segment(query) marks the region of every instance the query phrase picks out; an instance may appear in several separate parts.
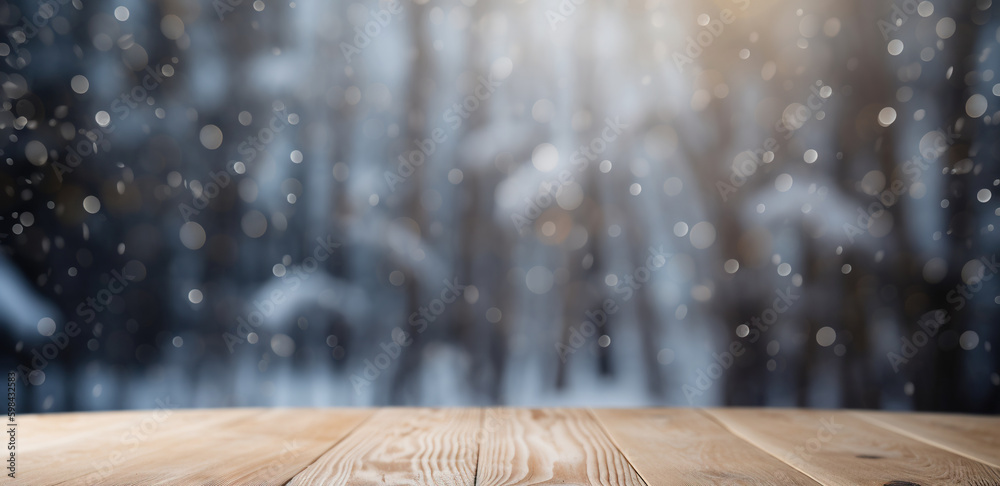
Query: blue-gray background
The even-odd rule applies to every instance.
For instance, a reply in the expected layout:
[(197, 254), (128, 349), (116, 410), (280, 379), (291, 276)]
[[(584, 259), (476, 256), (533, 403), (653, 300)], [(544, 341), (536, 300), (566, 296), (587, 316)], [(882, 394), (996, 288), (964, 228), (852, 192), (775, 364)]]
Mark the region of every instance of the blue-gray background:
[[(162, 396), (191, 407), (298, 405), (749, 405), (998, 411), (1000, 279), (996, 279), (1000, 70), (997, 7), (990, 1), (570, 1), (426, 0), (413, 2), (52, 0), (2, 3), (0, 210), (0, 365), (20, 372), (19, 401), (22, 412), (149, 408)], [(757, 150), (772, 150), (746, 178), (730, 176)], [(900, 195), (869, 219), (873, 203), (896, 182)], [(929, 339), (921, 339), (920, 316), (937, 316), (943, 324)], [(573, 154), (583, 145), (597, 148), (591, 162)], [(751, 323), (761, 316), (777, 321), (765, 330)], [(400, 168), (400, 155), (418, 163)]]

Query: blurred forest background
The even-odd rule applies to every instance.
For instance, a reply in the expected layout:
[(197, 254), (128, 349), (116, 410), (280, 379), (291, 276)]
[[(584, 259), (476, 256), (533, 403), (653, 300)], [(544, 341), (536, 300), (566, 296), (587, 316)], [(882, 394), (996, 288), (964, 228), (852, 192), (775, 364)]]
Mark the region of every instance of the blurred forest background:
[(1000, 281), (997, 270), (1000, 163), (1000, 18), (992, 1), (642, 0), (417, 0), (352, 2), (309, 0), (20, 0), (0, 4), (2, 110), (0, 114), (0, 365), (18, 371), (21, 412), (151, 408), (158, 397), (190, 407), (300, 405), (744, 405), (999, 412)]

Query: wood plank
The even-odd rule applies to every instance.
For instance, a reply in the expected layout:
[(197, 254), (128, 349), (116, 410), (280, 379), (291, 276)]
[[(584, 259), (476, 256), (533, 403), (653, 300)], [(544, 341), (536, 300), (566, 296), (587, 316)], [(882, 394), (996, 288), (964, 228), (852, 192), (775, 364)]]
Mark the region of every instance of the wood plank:
[(343, 409), (251, 409), (252, 414), (240, 420), (229, 421), (181, 435), (152, 436), (148, 445), (130, 455), (127, 460), (117, 465), (110, 476), (93, 479), (99, 484), (142, 484), (146, 485), (203, 484), (221, 485), (240, 484), (284, 484), (324, 453), (373, 413), (371, 411)]
[(233, 409), (225, 410), (172, 410), (162, 421), (155, 418), (162, 410), (18, 416), (18, 478), (4, 484), (46, 485), (205, 484), (404, 484), (467, 485), (567, 483), (583, 484), (1000, 484), (1000, 418), (965, 415), (758, 409), (650, 410), (480, 409)]
[(78, 442), (94, 434), (95, 429), (107, 433), (115, 432), (119, 428), (124, 428), (127, 423), (139, 419), (148, 411), (138, 410), (116, 412), (85, 412), (17, 415), (16, 419), (19, 429), (17, 453), (33, 453), (37, 450), (49, 449)]
[(837, 485), (934, 484), (1000, 484), (1000, 469), (973, 460), (873, 425), (855, 416), (843, 412), (765, 409), (708, 409), (707, 413), (719, 420), (729, 430), (802, 471), (823, 484)]
[(192, 442), (191, 437), (198, 437), (198, 430), (211, 429), (215, 424), (237, 420), (250, 416), (254, 412), (249, 410), (229, 410), (224, 412), (199, 410), (188, 411), (172, 410), (164, 416), (164, 410), (143, 410), (120, 414), (116, 412), (108, 417), (118, 417), (117, 423), (110, 423), (101, 419), (93, 422), (86, 434), (75, 433), (73, 441), (66, 441), (46, 443), (47, 439), (52, 437), (50, 424), (39, 428), (37, 436), (33, 427), (24, 427), (19, 431), (18, 464), (17, 478), (10, 484), (36, 485), (69, 483), (74, 484), (106, 484), (101, 480), (101, 472), (114, 471), (118, 464), (150, 449), (155, 444), (154, 439), (174, 436)]
[(933, 413), (861, 412), (855, 414), (871, 422), (894, 431), (1000, 468), (1000, 417)]
[(454, 486), (474, 484), (478, 449), (477, 437), (482, 413), (480, 409), (380, 409), (369, 419), (307, 468), (292, 479), (291, 485), (335, 484), (340, 485), (369, 485), (373, 484)]
[(729, 484), (756, 485), (814, 485), (818, 483), (794, 468), (731, 433), (697, 409), (645, 409), (641, 410), (601, 409), (592, 412), (646, 483), (660, 485), (706, 485)]
[(641, 485), (645, 484), (593, 417), (584, 409), (489, 409), (485, 415), (476, 482), (477, 486), (542, 484), (553, 483), (609, 485)]

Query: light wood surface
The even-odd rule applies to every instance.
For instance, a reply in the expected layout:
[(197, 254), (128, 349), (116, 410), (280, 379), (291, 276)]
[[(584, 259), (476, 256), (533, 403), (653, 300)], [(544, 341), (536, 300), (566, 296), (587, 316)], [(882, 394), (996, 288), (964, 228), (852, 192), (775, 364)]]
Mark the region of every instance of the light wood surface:
[(1000, 484), (1000, 417), (946, 414), (774, 409), (651, 409), (629, 410), (465, 408), (448, 409), (400, 408), (372, 409), (247, 409), (183, 410), (171, 409), (18, 416), (17, 478), (4, 477), (0, 484), (37, 485), (238, 485), (499, 485), (528, 484), (663, 485), (683, 484), (782, 485), (870, 485)]
[(638, 485), (644, 484), (630, 464), (602, 429), (586, 410), (572, 409), (489, 409), (486, 414), (497, 426), (491, 427), (489, 422), (484, 421), (483, 436), (480, 446), (476, 486), (550, 484), (556, 481), (571, 484)]
[(878, 425), (911, 437), (1000, 468), (1000, 431), (997, 426), (997, 418), (991, 417), (945, 414), (929, 414), (925, 413), (899, 414), (883, 412), (864, 412), (857, 415)]
[(477, 436), (482, 412), (478, 409), (384, 409), (377, 412), (346, 439), (336, 445), (292, 480), (291, 485), (324, 484), (352, 485), (389, 484), (403, 485), (432, 484), (444, 486), (470, 485), (475, 482), (478, 448)]
[[(238, 484), (285, 483), (328, 450), (331, 444), (340, 440), (372, 413), (356, 410), (315, 410), (303, 411), (276, 409), (255, 411), (252, 415), (220, 424), (211, 431), (211, 440), (192, 440), (192, 432), (199, 437), (201, 432), (189, 430), (182, 434), (168, 434), (152, 437), (150, 447), (136, 452), (134, 460), (120, 466), (116, 475), (127, 479), (127, 483), (110, 482), (103, 478), (93, 484), (147, 484), (152, 485), (203, 484), (223, 485)], [(219, 444), (237, 444), (241, 447), (219, 447)]]
[[(119, 484), (124, 482), (122, 473), (131, 465), (142, 465), (136, 459), (142, 455), (158, 453), (160, 448), (199, 437), (199, 430), (216, 430), (224, 424), (253, 416), (257, 412), (248, 409), (221, 412), (201, 411), (158, 411), (154, 410), (123, 412), (118, 421), (113, 420), (118, 413), (82, 414), (70, 414), (62, 420), (72, 427), (73, 432), (64, 436), (60, 426), (53, 427), (44, 416), (19, 416), (17, 462), (17, 476), (10, 484), (37, 485), (46, 484)], [(88, 415), (101, 415), (98, 419), (88, 424)]]
[(644, 478), (651, 484), (705, 485), (730, 484), (761, 485), (767, 484), (816, 485), (816, 481), (751, 444), (736, 438), (714, 420), (697, 410), (661, 410), (594, 410), (595, 417), (603, 424), (630, 462), (640, 467)]
[(1000, 469), (945, 450), (877, 426), (852, 414), (826, 411), (739, 409), (718, 409), (708, 411), (732, 432), (798, 469), (823, 484), (838, 485), (987, 484), (1000, 484)]

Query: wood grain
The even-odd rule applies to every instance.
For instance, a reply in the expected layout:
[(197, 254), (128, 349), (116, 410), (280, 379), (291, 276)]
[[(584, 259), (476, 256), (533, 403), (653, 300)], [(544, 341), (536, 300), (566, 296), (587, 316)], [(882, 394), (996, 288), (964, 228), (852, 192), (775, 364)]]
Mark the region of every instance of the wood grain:
[(137, 410), (133, 411), (109, 412), (65, 413), (18, 415), (17, 420), (21, 429), (19, 436), (18, 453), (33, 453), (37, 450), (43, 450), (79, 442), (89, 436), (93, 436), (95, 430), (100, 430), (107, 434), (119, 426), (123, 426), (127, 422), (140, 419), (145, 411)]
[(843, 412), (763, 409), (713, 409), (707, 411), (728, 429), (764, 450), (792, 465), (823, 484), (835, 485), (988, 484), (1000, 484), (1000, 469), (979, 462), (873, 425), (855, 416)]
[[(181, 441), (199, 437), (198, 430), (209, 430), (218, 424), (245, 419), (258, 412), (249, 409), (224, 411), (180, 411), (148, 410), (99, 414), (106, 417), (96, 417), (89, 426), (83, 421), (89, 414), (71, 414), (51, 424), (42, 416), (20, 416), (17, 457), (18, 467), (17, 477), (10, 484), (38, 485), (47, 484), (104, 484), (113, 481), (118, 465), (134, 459), (136, 455), (152, 451), (156, 444), (153, 439), (165, 440), (172, 436)], [(59, 437), (59, 423), (73, 431), (65, 437)]]
[(856, 415), (878, 425), (908, 436), (1000, 468), (1000, 418), (995, 417), (949, 414), (877, 412), (858, 412)]
[(480, 409), (383, 409), (378, 411), (345, 439), (337, 444), (314, 463), (292, 479), (291, 485), (369, 485), (373, 484), (457, 486), (474, 484), (478, 451), (477, 437), (482, 413)]
[(372, 414), (371, 411), (353, 410), (261, 409), (239, 420), (220, 423), (200, 430), (195, 434), (151, 436), (149, 446), (130, 455), (127, 460), (115, 466), (115, 477), (124, 479), (98, 478), (95, 484), (132, 484), (155, 485), (198, 484), (226, 485), (235, 484), (284, 484), (316, 459)]
[(1000, 485), (1000, 418), (984, 416), (847, 411), (816, 411), (769, 409), (658, 409), (636, 410), (523, 409), (249, 409), (181, 410), (170, 409), (18, 416), (17, 479), (5, 478), (4, 484), (27, 485), (286, 485), (390, 484), (397, 485), (599, 484), (603, 485), (740, 484), (910, 485), (955, 484)]
[(735, 436), (703, 413), (692, 409), (663, 409), (617, 410), (593, 410), (594, 414), (646, 483), (658, 485), (706, 485), (729, 484), (754, 485), (814, 485), (819, 484), (797, 470), (749, 443)]
[(641, 485), (645, 484), (595, 420), (586, 410), (562, 409), (489, 409), (485, 413), (476, 482), (477, 486), (550, 484), (555, 483), (603, 485)]

